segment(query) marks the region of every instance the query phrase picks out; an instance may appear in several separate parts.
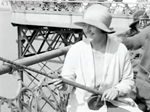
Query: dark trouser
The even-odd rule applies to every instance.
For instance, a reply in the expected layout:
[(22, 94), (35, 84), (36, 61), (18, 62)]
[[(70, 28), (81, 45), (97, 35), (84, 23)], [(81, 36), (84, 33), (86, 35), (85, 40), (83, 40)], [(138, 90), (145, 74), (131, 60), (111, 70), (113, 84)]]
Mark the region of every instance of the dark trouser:
[(139, 100), (141, 102), (146, 105), (148, 110), (150, 110), (150, 83), (138, 77), (136, 79), (137, 96), (137, 97)]
[(115, 106), (112, 104), (108, 102), (107, 103), (108, 111), (106, 112), (131, 112), (122, 108), (120, 108), (116, 106)]

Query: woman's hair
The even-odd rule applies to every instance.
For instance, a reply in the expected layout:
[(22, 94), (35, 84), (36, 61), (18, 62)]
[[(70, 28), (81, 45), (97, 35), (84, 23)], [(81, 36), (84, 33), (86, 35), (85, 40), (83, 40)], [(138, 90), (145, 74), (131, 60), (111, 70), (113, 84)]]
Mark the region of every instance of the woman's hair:
[(107, 32), (103, 30), (102, 31), (101, 29), (102, 33), (107, 34)]

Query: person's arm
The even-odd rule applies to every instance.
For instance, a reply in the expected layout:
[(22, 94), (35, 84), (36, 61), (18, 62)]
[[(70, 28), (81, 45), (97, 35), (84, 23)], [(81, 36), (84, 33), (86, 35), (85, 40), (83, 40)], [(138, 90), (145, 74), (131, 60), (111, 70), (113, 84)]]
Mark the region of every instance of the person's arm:
[(128, 52), (125, 46), (123, 44), (122, 50), (124, 50), (125, 54), (125, 59), (121, 60), (124, 61), (122, 66), (123, 66), (121, 77), (120, 81), (119, 82), (115, 87), (116, 88), (119, 90), (119, 96), (122, 96), (130, 92), (133, 88), (135, 83), (134, 80), (134, 76), (132, 66), (130, 61), (130, 57)]
[(132, 28), (122, 33), (117, 34), (118, 37), (127, 38), (129, 38), (137, 34), (138, 33), (140, 33), (135, 29), (137, 28)]
[(146, 39), (149, 38), (150, 38), (150, 26), (149, 26), (144, 29), (142, 30), (144, 31), (142, 31), (138, 34), (134, 36), (129, 38), (120, 37), (119, 36), (117, 40), (121, 42), (129, 49), (134, 49), (135, 50), (141, 48), (144, 44)]
[[(66, 79), (74, 82), (76, 78), (76, 71), (78, 60), (78, 50), (76, 46), (72, 46), (68, 52), (66, 56), (65, 61), (63, 65), (63, 70), (62, 68), (61, 76)], [(72, 91), (73, 87), (69, 85), (64, 84), (65, 88), (62, 92), (66, 94), (70, 93)]]
[[(150, 54), (150, 38), (146, 39), (146, 41), (144, 45), (144, 51), (142, 55), (141, 63), (140, 63), (143, 68), (139, 67), (139, 70), (142, 74), (144, 73), (144, 74), (148, 74), (147, 71), (150, 72), (150, 65), (149, 65), (150, 64), (150, 59), (149, 58), (150, 58), (150, 55), (149, 55)], [(144, 68), (144, 69), (143, 69)], [(145, 71), (146, 70), (146, 71)]]
[(127, 30), (127, 31), (117, 34), (118, 37), (122, 37), (126, 38), (126, 35), (131, 32), (129, 31), (131, 30)]

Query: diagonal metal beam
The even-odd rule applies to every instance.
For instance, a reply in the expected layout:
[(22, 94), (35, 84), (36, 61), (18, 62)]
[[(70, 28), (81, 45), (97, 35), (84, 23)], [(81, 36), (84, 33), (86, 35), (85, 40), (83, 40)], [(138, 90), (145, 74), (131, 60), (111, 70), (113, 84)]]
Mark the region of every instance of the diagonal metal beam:
[(37, 54), (41, 52), (41, 50), (43, 47), (50, 33), (50, 31), (47, 32), (46, 36), (42, 35), (42, 32), (40, 31), (41, 34), (44, 39), (37, 53)]
[(24, 50), (22, 56), (24, 56), (27, 52), (32, 43), (35, 39), (36, 35), (38, 34), (38, 30), (34, 30), (32, 34), (30, 39), (28, 40), (26, 35), (24, 31), (22, 31), (22, 32), (26, 38), (28, 42), (27, 45)]

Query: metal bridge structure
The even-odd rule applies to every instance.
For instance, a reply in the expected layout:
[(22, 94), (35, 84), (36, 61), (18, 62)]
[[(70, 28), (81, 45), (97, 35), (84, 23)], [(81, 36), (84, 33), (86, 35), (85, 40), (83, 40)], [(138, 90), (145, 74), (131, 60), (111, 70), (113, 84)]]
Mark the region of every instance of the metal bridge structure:
[[(16, 78), (18, 82), (18, 90), (14, 98), (10, 98), (0, 97), (0, 106), (7, 102), (9, 109), (10, 107), (11, 112), (46, 112), (50, 111), (59, 112), (66, 112), (66, 108), (67, 102), (69, 95), (62, 95), (51, 83), (51, 79), (47, 76), (52, 76), (54, 77), (60, 75), (61, 71), (65, 57), (70, 45), (74, 44), (84, 38), (86, 38), (81, 28), (73, 24), (76, 21), (80, 20), (84, 12), (90, 5), (95, 4), (100, 4), (104, 5), (109, 8), (110, 13), (111, 13), (113, 18), (118, 18), (131, 19), (135, 11), (140, 10), (144, 10), (148, 8), (149, 4), (148, 2), (134, 3), (112, 2), (99, 2), (98, 0), (88, 1), (82, 0), (78, 1), (72, 0), (68, 1), (50, 0), (9, 0), (9, 4), (11, 5), (11, 13), (12, 17), (11, 22), (14, 27), (17, 27), (18, 37), (17, 41), (18, 47), (18, 60), (11, 62), (11, 61), (0, 58), (0, 60), (6, 62), (0, 66), (0, 74), (8, 73), (13, 74)], [(25, 65), (21, 67), (17, 64)], [(32, 68), (27, 67), (31, 66)]]

